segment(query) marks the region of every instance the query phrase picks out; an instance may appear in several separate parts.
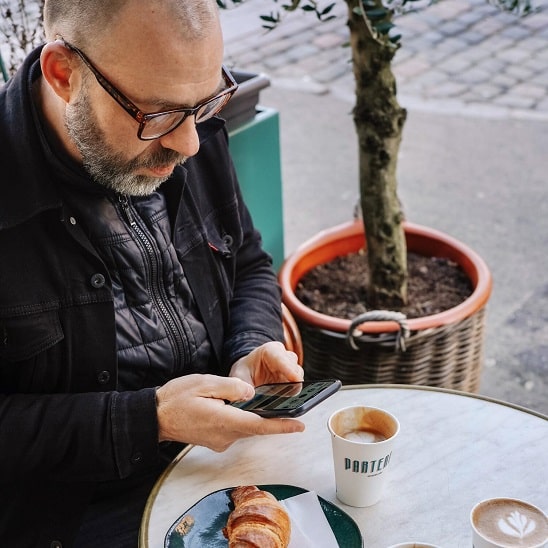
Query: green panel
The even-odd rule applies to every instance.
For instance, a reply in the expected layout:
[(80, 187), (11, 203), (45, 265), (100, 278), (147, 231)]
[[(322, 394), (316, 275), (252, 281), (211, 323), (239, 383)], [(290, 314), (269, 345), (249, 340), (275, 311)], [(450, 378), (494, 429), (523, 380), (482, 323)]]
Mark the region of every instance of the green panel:
[(2, 75), (4, 82), (7, 82), (9, 78), (9, 76), (4, 62), (0, 51), (0, 71), (2, 74)]
[(279, 132), (279, 116), (276, 110), (261, 107), (252, 120), (230, 131), (230, 149), (244, 197), (256, 226), (262, 235), (265, 250), (273, 256), (274, 269), (278, 270), (284, 258), (283, 212), (281, 166)]

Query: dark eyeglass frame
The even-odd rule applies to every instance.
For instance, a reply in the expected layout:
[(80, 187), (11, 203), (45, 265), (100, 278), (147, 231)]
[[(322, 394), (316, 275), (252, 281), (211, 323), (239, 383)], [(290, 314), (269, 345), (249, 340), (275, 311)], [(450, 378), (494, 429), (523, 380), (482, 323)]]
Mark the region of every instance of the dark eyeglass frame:
[[(227, 87), (226, 89), (204, 101), (194, 107), (185, 107), (150, 113), (146, 113), (142, 111), (129, 99), (121, 92), (97, 69), (86, 55), (81, 50), (67, 42), (62, 37), (58, 37), (65, 47), (77, 54), (94, 75), (97, 81), (112, 98), (135, 120), (139, 123), (139, 128), (137, 134), (138, 138), (145, 141), (158, 139), (177, 129), (189, 116), (195, 115), (209, 103), (220, 99), (226, 97), (220, 108), (213, 112), (207, 119), (219, 113), (226, 105), (238, 88), (238, 85), (232, 75), (224, 65), (222, 65), (222, 76)], [(161, 116), (174, 114), (177, 113), (183, 113), (182, 118), (172, 127), (166, 131), (157, 135), (150, 137), (143, 137), (142, 134), (148, 122), (153, 119)], [(196, 124), (200, 122), (205, 120), (196, 120)]]

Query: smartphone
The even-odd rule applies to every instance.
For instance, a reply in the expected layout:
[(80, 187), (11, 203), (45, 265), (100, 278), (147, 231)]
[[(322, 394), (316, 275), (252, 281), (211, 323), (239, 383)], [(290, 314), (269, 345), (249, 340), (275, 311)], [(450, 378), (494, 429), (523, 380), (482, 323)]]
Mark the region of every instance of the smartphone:
[(255, 387), (255, 395), (251, 400), (242, 402), (232, 402), (231, 405), (257, 414), (263, 417), (270, 418), (276, 417), (285, 418), (299, 417), (339, 390), (342, 385), (341, 380), (331, 379), (324, 380), (267, 384)]

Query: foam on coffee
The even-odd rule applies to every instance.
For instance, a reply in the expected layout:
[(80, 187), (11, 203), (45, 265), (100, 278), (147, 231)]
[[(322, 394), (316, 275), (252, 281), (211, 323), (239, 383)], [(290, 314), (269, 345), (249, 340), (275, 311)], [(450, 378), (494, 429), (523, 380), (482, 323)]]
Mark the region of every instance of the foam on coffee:
[(361, 429), (357, 430), (353, 430), (345, 433), (343, 437), (348, 440), (363, 443), (375, 443), (383, 441), (387, 439), (386, 435), (376, 430), (370, 429)]
[(520, 500), (504, 498), (486, 500), (478, 504), (472, 511), (471, 518), (474, 528), (487, 540), (501, 546), (519, 547), (523, 548), (540, 546), (548, 540), (548, 519), (542, 511), (534, 506)]
[(334, 432), (339, 436), (349, 440), (364, 443), (372, 443), (384, 441), (395, 435), (398, 429), (397, 421), (384, 411), (375, 408), (361, 407), (354, 407), (337, 414), (331, 419), (331, 426)]

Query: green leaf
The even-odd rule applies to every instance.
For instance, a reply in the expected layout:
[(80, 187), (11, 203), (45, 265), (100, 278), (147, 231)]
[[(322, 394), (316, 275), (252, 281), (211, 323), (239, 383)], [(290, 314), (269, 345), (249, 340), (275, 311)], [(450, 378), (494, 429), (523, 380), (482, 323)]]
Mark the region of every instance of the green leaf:
[(386, 17), (389, 13), (386, 9), (382, 8), (376, 8), (374, 9), (369, 9), (365, 11), (366, 15), (369, 19), (373, 21), (382, 19)]
[(389, 22), (383, 22), (379, 23), (373, 25), (379, 33), (384, 34), (388, 34), (389, 31), (395, 26), (393, 23)]
[(260, 19), (268, 23), (271, 23), (276, 24), (280, 22), (280, 18), (278, 14), (276, 17), (272, 14), (268, 15), (260, 15)]
[(492, 3), (501, 9), (521, 15), (525, 15), (530, 13), (533, 11), (532, 4), (531, 0), (492, 0)]
[(321, 11), (321, 16), (327, 15), (327, 14), (331, 12), (335, 5), (335, 3), (333, 3), (329, 5)]
[(291, 12), (296, 10), (299, 6), (301, 2), (301, 0), (291, 0), (291, 3), (289, 4), (283, 4), (282, 7), (285, 11)]

